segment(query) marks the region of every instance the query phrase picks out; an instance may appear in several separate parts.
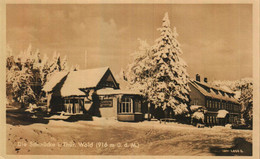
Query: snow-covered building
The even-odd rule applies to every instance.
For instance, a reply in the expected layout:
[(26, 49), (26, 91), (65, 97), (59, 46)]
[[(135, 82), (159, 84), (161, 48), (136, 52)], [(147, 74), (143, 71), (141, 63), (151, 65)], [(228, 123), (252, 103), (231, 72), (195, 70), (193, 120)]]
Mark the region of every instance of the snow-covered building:
[(240, 119), (241, 105), (240, 105), (235, 97), (235, 93), (231, 91), (217, 87), (212, 86), (208, 84), (207, 79), (208, 78), (204, 78), (204, 82), (200, 80), (200, 77), (197, 73), (196, 78), (196, 80), (190, 80), (189, 84), (190, 90), (191, 88), (190, 95), (190, 103), (191, 107), (200, 106), (206, 109), (205, 114), (204, 120), (206, 124), (215, 125), (224, 125), (228, 123), (232, 123), (236, 122)]
[(65, 115), (75, 115), (87, 113), (95, 116), (108, 117), (117, 117), (118, 120), (123, 121), (138, 121), (142, 120), (144, 115), (142, 106), (142, 95), (139, 93), (128, 91), (120, 90), (119, 85), (116, 81), (111, 71), (107, 66), (102, 68), (88, 69), (84, 70), (65, 72), (59, 72), (54, 74), (48, 82), (44, 86), (43, 90), (46, 92), (48, 101), (47, 104), (51, 109), (52, 112), (65, 112)]

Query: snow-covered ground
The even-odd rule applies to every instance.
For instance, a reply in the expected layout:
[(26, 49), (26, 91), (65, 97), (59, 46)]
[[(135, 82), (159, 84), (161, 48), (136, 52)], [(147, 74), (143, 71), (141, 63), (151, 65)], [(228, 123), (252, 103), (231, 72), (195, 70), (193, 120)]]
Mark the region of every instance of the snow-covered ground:
[(190, 125), (187, 125), (175, 123), (160, 123), (157, 121), (147, 121), (135, 123), (127, 122), (120, 122), (112, 118), (93, 118), (93, 121), (86, 121), (68, 122), (60, 120), (49, 120), (48, 124), (38, 123), (23, 125), (15, 125), (7, 124), (7, 154), (71, 154), (78, 155), (82, 154), (89, 155), (159, 155), (219, 155), (233, 149), (237, 149), (244, 152), (233, 153), (230, 155), (242, 155), (249, 152), (250, 143), (252, 143), (252, 130), (234, 130), (227, 127), (197, 128)]

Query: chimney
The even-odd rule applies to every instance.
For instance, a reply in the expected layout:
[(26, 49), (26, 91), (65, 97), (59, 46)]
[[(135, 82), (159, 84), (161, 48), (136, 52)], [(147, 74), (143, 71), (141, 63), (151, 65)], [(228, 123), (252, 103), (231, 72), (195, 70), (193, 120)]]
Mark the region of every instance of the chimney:
[(208, 80), (205, 76), (204, 81), (206, 84), (208, 81)]
[(196, 81), (200, 82), (200, 75), (198, 74), (196, 74)]

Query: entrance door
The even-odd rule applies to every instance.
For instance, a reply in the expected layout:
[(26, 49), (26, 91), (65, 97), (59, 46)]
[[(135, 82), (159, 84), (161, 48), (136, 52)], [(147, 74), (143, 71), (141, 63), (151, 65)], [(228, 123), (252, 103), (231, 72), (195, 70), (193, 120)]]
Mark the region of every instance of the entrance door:
[(80, 99), (79, 100), (79, 108), (78, 112), (80, 113), (84, 113), (82, 112), (84, 108), (84, 98)]
[(141, 107), (141, 101), (139, 99), (135, 99), (134, 104), (134, 112), (140, 112), (141, 113), (142, 112)]
[(74, 113), (80, 113), (80, 110), (79, 99), (74, 99)]
[(69, 114), (72, 114), (74, 112), (72, 111), (73, 105), (73, 101), (70, 99), (66, 99), (65, 102), (64, 106), (65, 104), (65, 112)]

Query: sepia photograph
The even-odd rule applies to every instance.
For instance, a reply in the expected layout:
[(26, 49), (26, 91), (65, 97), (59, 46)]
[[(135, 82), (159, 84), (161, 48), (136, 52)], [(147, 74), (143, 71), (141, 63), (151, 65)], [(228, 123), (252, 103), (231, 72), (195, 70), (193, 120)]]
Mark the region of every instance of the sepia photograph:
[(242, 4), (172, 4), (151, 3), (67, 4), (6, 4), (5, 23), (5, 63), (3, 68), (4, 72), (5, 98), (5, 143), (6, 155), (18, 156), (22, 155), (47, 155), (54, 159), (54, 155), (127, 156), (244, 156), (253, 157), (253, 143), (258, 141), (258, 137), (253, 139), (253, 132), (258, 130), (259, 121), (254, 120), (254, 109), (257, 96), (253, 95), (255, 91), (259, 93), (259, 88), (255, 87), (254, 64), (253, 4), (248, 3)]

